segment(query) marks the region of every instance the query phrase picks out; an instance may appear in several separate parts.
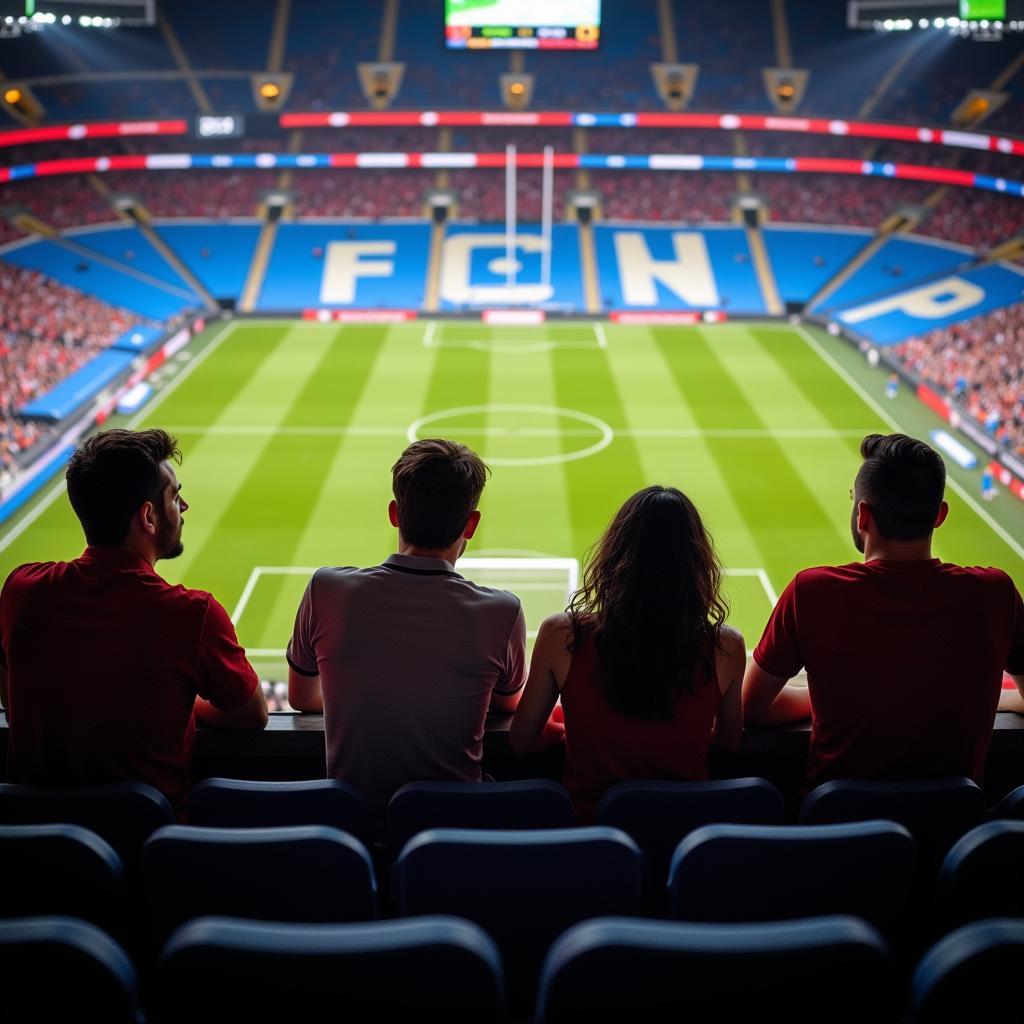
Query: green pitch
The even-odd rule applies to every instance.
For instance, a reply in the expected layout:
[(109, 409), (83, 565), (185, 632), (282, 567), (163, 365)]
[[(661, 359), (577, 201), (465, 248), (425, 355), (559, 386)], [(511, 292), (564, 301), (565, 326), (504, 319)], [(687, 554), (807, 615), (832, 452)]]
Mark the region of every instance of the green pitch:
[[(205, 346), (169, 365), (158, 397), (133, 426), (162, 425), (179, 437), (185, 458), (179, 474), (190, 509), (185, 518), (183, 557), (159, 565), (166, 578), (212, 591), (234, 615), (241, 639), (265, 677), (282, 678), (282, 654), (308, 573), (321, 564), (372, 564), (394, 550), (396, 536), (387, 519), (391, 464), (411, 437), (451, 436), (477, 449), (494, 470), (483, 497), (481, 526), (467, 553), (466, 575), (522, 593), (532, 631), (544, 615), (563, 606), (576, 566), (626, 495), (650, 483), (672, 484), (688, 492), (702, 510), (727, 568), (732, 620), (754, 647), (778, 590), (803, 566), (856, 559), (849, 532), (849, 489), (859, 463), (858, 443), (865, 433), (899, 428), (926, 437), (925, 412), (910, 395), (882, 408), (881, 389), (850, 374), (858, 354), (831, 340), (780, 324), (650, 328), (581, 323), (499, 328), (464, 322), (359, 325), (250, 321), (212, 328)], [(1003, 494), (991, 511), (972, 499), (977, 486), (961, 473), (950, 487), (951, 516), (936, 536), (937, 553), (947, 561), (1002, 566), (1024, 585), (1024, 560), (1016, 499)], [(24, 561), (75, 557), (83, 547), (80, 532), (59, 484), (29, 512), (28, 526), (14, 522), (0, 537), (0, 573)]]

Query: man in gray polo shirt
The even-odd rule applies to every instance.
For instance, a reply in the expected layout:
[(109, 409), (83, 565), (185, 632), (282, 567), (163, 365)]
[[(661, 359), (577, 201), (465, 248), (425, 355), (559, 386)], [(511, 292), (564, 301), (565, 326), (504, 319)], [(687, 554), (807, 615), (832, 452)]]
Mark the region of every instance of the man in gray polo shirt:
[(313, 575), (300, 605), (288, 651), (290, 704), (299, 711), (324, 712), (328, 776), (349, 782), (364, 794), (376, 819), (381, 819), (392, 794), (405, 783), (421, 780), (480, 781), (484, 723), (487, 710), (513, 711), (525, 680), (525, 618), (518, 598), (511, 593), (479, 586), (461, 577), (453, 568), (479, 524), (477, 505), (488, 471), (480, 458), (467, 447), (447, 440), (421, 440), (407, 447), (393, 467), (393, 499), (389, 507), (390, 522), (399, 530), (399, 551), (377, 567), (322, 568)]

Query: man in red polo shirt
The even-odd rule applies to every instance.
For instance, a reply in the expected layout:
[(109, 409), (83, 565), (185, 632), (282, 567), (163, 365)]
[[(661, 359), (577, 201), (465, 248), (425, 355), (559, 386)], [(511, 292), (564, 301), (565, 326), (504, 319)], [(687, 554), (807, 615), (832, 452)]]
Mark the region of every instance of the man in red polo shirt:
[[(945, 467), (940, 456), (926, 444), (902, 434), (866, 436), (861, 446), (862, 463), (853, 489), (852, 534), (864, 563), (806, 569), (796, 575), (780, 597), (746, 672), (743, 689), (745, 722), (754, 725), (813, 719), (805, 790), (832, 779), (905, 779), (968, 776), (980, 782), (997, 709), (1018, 710), (1022, 705), (1017, 691), (1000, 696), (1004, 668), (1024, 692), (1024, 604), (1011, 578), (999, 569), (956, 566), (931, 557), (931, 533), (946, 519)], [(807, 688), (786, 685), (787, 680), (806, 667)]]
[(262, 690), (223, 607), (208, 593), (166, 583), (153, 568), (157, 560), (181, 555), (185, 502), (170, 459), (181, 460), (175, 440), (161, 429), (139, 431), (111, 430), (90, 437), (73, 454), (66, 473), (69, 501), (81, 522), (88, 546), (82, 556), (72, 561), (26, 564), (11, 572), (0, 595), (0, 694), (9, 718), (8, 779), (21, 783), (63, 785), (135, 780), (151, 784), (168, 796), (180, 817), (183, 813), (196, 723), (235, 729), (263, 729), (268, 719)]

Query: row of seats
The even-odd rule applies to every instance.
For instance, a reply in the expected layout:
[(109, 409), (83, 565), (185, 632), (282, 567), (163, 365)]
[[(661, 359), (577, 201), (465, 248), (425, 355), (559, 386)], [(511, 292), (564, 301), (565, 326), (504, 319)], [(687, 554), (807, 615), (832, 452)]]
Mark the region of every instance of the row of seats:
[[(628, 1017), (651, 1022), (785, 1018), (790, 1024), (905, 1020), (912, 1024), (1015, 1019), (1010, 986), (1024, 949), (1024, 920), (994, 919), (968, 925), (943, 938), (918, 963), (910, 985), (908, 1017), (888, 946), (876, 929), (852, 916), (828, 916), (794, 921), (753, 924), (696, 924), (605, 916), (572, 926), (553, 942), (541, 965), (534, 1019), (539, 1022), (618, 1021)], [(482, 1022), (509, 1019), (501, 953), (488, 935), (470, 921), (447, 915), (391, 922), (341, 925), (280, 924), (207, 916), (178, 929), (164, 947), (147, 999), (150, 1022), (246, 1020), (248, 1024), (278, 1024), (283, 1020), (366, 1019), (413, 1013), (419, 1018)], [(97, 927), (68, 917), (36, 917), (0, 921), (0, 959), (5, 964), (4, 1003), (11, 1020), (32, 1020), (42, 1024), (79, 1018), (83, 1009), (107, 1024), (143, 1024), (137, 972), (123, 950)]]

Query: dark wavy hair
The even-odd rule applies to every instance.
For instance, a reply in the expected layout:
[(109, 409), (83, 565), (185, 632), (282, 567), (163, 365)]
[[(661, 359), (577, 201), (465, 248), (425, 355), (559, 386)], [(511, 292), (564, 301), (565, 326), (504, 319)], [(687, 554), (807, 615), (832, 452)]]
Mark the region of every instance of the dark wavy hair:
[(590, 550), (581, 588), (571, 598), (568, 610), (573, 629), (572, 647), (579, 645), (584, 631), (593, 630), (600, 667), (600, 679), (604, 694), (611, 705), (630, 717), (672, 719), (675, 702), (682, 691), (692, 690), (698, 665), (713, 669), (714, 650), (720, 643), (720, 630), (729, 612), (721, 592), (722, 569), (712, 541), (693, 502), (678, 489), (652, 485), (631, 496), (618, 511), (600, 541)]

